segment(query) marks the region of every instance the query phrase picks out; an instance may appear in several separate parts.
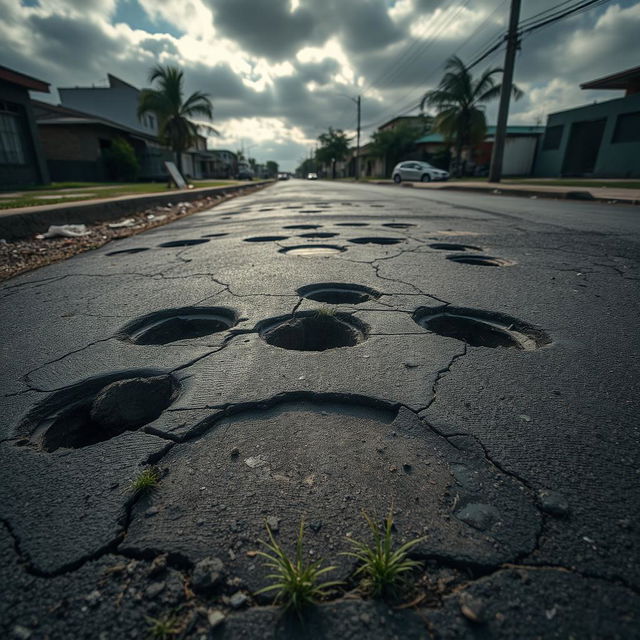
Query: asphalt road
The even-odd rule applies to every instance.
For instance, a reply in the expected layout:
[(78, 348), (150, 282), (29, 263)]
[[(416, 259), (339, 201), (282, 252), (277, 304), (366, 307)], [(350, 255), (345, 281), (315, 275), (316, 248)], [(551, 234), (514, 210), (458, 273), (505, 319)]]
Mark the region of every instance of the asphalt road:
[[(0, 291), (3, 336), (0, 491), (0, 636), (19, 638), (144, 638), (153, 619), (174, 613), (185, 637), (266, 638), (640, 638), (640, 453), (638, 448), (640, 221), (636, 207), (293, 180), (4, 283)], [(256, 591), (269, 582), (256, 550), (267, 520), (289, 550), (304, 516), (306, 553), (336, 565), (329, 578), (345, 581), (334, 597), (308, 613), (304, 626), (284, 616)], [(425, 563), (404, 591), (409, 608), (369, 599), (356, 590), (346, 537), (368, 538), (362, 510), (380, 519), (393, 505), (397, 542), (422, 537), (412, 552)], [(150, 495), (134, 495), (130, 483), (149, 465), (158, 467), (159, 485)]]

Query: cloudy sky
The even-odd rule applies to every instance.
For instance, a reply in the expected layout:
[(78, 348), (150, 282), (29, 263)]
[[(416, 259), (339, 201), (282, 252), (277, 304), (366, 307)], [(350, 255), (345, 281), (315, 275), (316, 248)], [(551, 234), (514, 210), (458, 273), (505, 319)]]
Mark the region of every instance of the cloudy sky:
[[(0, 0), (0, 64), (48, 81), (54, 87), (105, 85), (107, 72), (139, 87), (146, 86), (147, 71), (156, 63), (180, 65), (185, 71), (187, 91), (202, 90), (212, 94), (216, 125), (223, 138), (210, 140), (210, 147), (238, 149), (242, 146), (259, 161), (277, 160), (284, 169), (293, 169), (308, 152), (319, 134), (331, 126), (352, 132), (355, 128), (355, 105), (347, 98), (362, 94), (363, 141), (383, 122), (417, 104), (422, 94), (439, 81), (445, 60), (454, 53), (469, 63), (503, 32), (508, 16), (509, 0)], [(525, 37), (516, 64), (516, 81), (526, 96), (511, 106), (510, 124), (542, 124), (550, 112), (620, 96), (620, 92), (580, 91), (580, 83), (639, 64), (640, 0), (613, 0)], [(569, 4), (560, 0), (523, 0), (522, 20), (556, 5)], [(475, 69), (501, 65), (503, 53), (498, 51)], [(495, 122), (495, 104), (487, 108), (488, 122)], [(56, 90), (45, 100), (58, 100)]]

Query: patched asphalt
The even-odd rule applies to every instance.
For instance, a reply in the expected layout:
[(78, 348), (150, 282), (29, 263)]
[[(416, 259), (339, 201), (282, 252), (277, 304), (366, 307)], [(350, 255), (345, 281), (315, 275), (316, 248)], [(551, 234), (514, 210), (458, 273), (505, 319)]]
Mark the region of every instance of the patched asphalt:
[[(146, 638), (151, 620), (175, 614), (181, 637), (268, 638), (640, 638), (640, 453), (638, 447), (640, 225), (633, 207), (421, 192), (400, 188), (291, 181), (12, 280), (0, 288), (3, 348), (0, 488), (1, 636), (12, 638)], [(328, 578), (343, 581), (342, 586), (300, 620), (285, 616), (258, 590), (269, 582), (258, 551), (267, 521), (284, 547), (292, 549), (301, 518), (305, 523), (305, 554), (336, 566)], [(413, 574), (404, 601), (379, 602), (358, 591), (348, 539), (368, 538), (362, 511), (381, 519), (392, 507), (397, 543), (421, 537), (411, 554), (425, 565)], [(150, 494), (136, 495), (130, 483), (148, 466), (158, 467), (159, 484)]]

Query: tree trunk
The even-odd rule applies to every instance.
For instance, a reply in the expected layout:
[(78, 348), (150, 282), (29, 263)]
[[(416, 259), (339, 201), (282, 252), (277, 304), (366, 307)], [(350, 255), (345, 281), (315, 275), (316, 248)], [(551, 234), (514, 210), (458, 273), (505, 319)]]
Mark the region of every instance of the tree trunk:
[(461, 141), (458, 141), (456, 148), (456, 175), (458, 178), (462, 177), (462, 146)]
[(335, 180), (336, 178), (336, 162), (334, 159), (332, 162), (332, 179)]
[(182, 152), (180, 151), (176, 151), (176, 165), (180, 174), (183, 175), (182, 164)]

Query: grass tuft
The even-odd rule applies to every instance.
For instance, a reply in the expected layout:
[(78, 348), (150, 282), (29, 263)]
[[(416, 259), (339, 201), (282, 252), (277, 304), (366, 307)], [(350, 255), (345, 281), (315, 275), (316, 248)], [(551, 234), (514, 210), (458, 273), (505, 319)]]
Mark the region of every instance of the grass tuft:
[(325, 305), (315, 310), (315, 317), (319, 319), (323, 319), (332, 318), (336, 316), (337, 312), (335, 308)]
[(157, 488), (160, 478), (160, 473), (157, 467), (152, 466), (145, 469), (139, 473), (137, 477), (133, 480), (129, 486), (129, 490), (133, 492), (136, 495), (148, 494)]
[(318, 583), (321, 576), (335, 569), (334, 565), (322, 568), (322, 560), (308, 562), (303, 559), (303, 544), (304, 520), (301, 520), (294, 557), (290, 558), (275, 539), (270, 527), (266, 524), (269, 541), (259, 540), (270, 552), (258, 551), (259, 555), (265, 558), (265, 565), (274, 571), (267, 576), (273, 583), (257, 591), (256, 595), (273, 591), (277, 591), (275, 603), (282, 605), (285, 611), (292, 611), (300, 615), (305, 607), (328, 595), (328, 590), (343, 583), (336, 581)]
[(390, 509), (382, 527), (363, 511), (363, 515), (373, 535), (373, 542), (369, 543), (348, 538), (349, 543), (355, 547), (354, 551), (342, 554), (355, 558), (360, 563), (354, 574), (361, 578), (361, 586), (374, 597), (397, 597), (399, 589), (405, 581), (405, 574), (421, 566), (421, 562), (413, 560), (408, 557), (409, 550), (424, 539), (423, 537), (409, 541), (393, 551), (393, 520), (392, 509)]
[(169, 613), (157, 618), (148, 617), (144, 617), (149, 624), (147, 637), (156, 640), (169, 640), (179, 634), (183, 628), (179, 616), (175, 613)]

